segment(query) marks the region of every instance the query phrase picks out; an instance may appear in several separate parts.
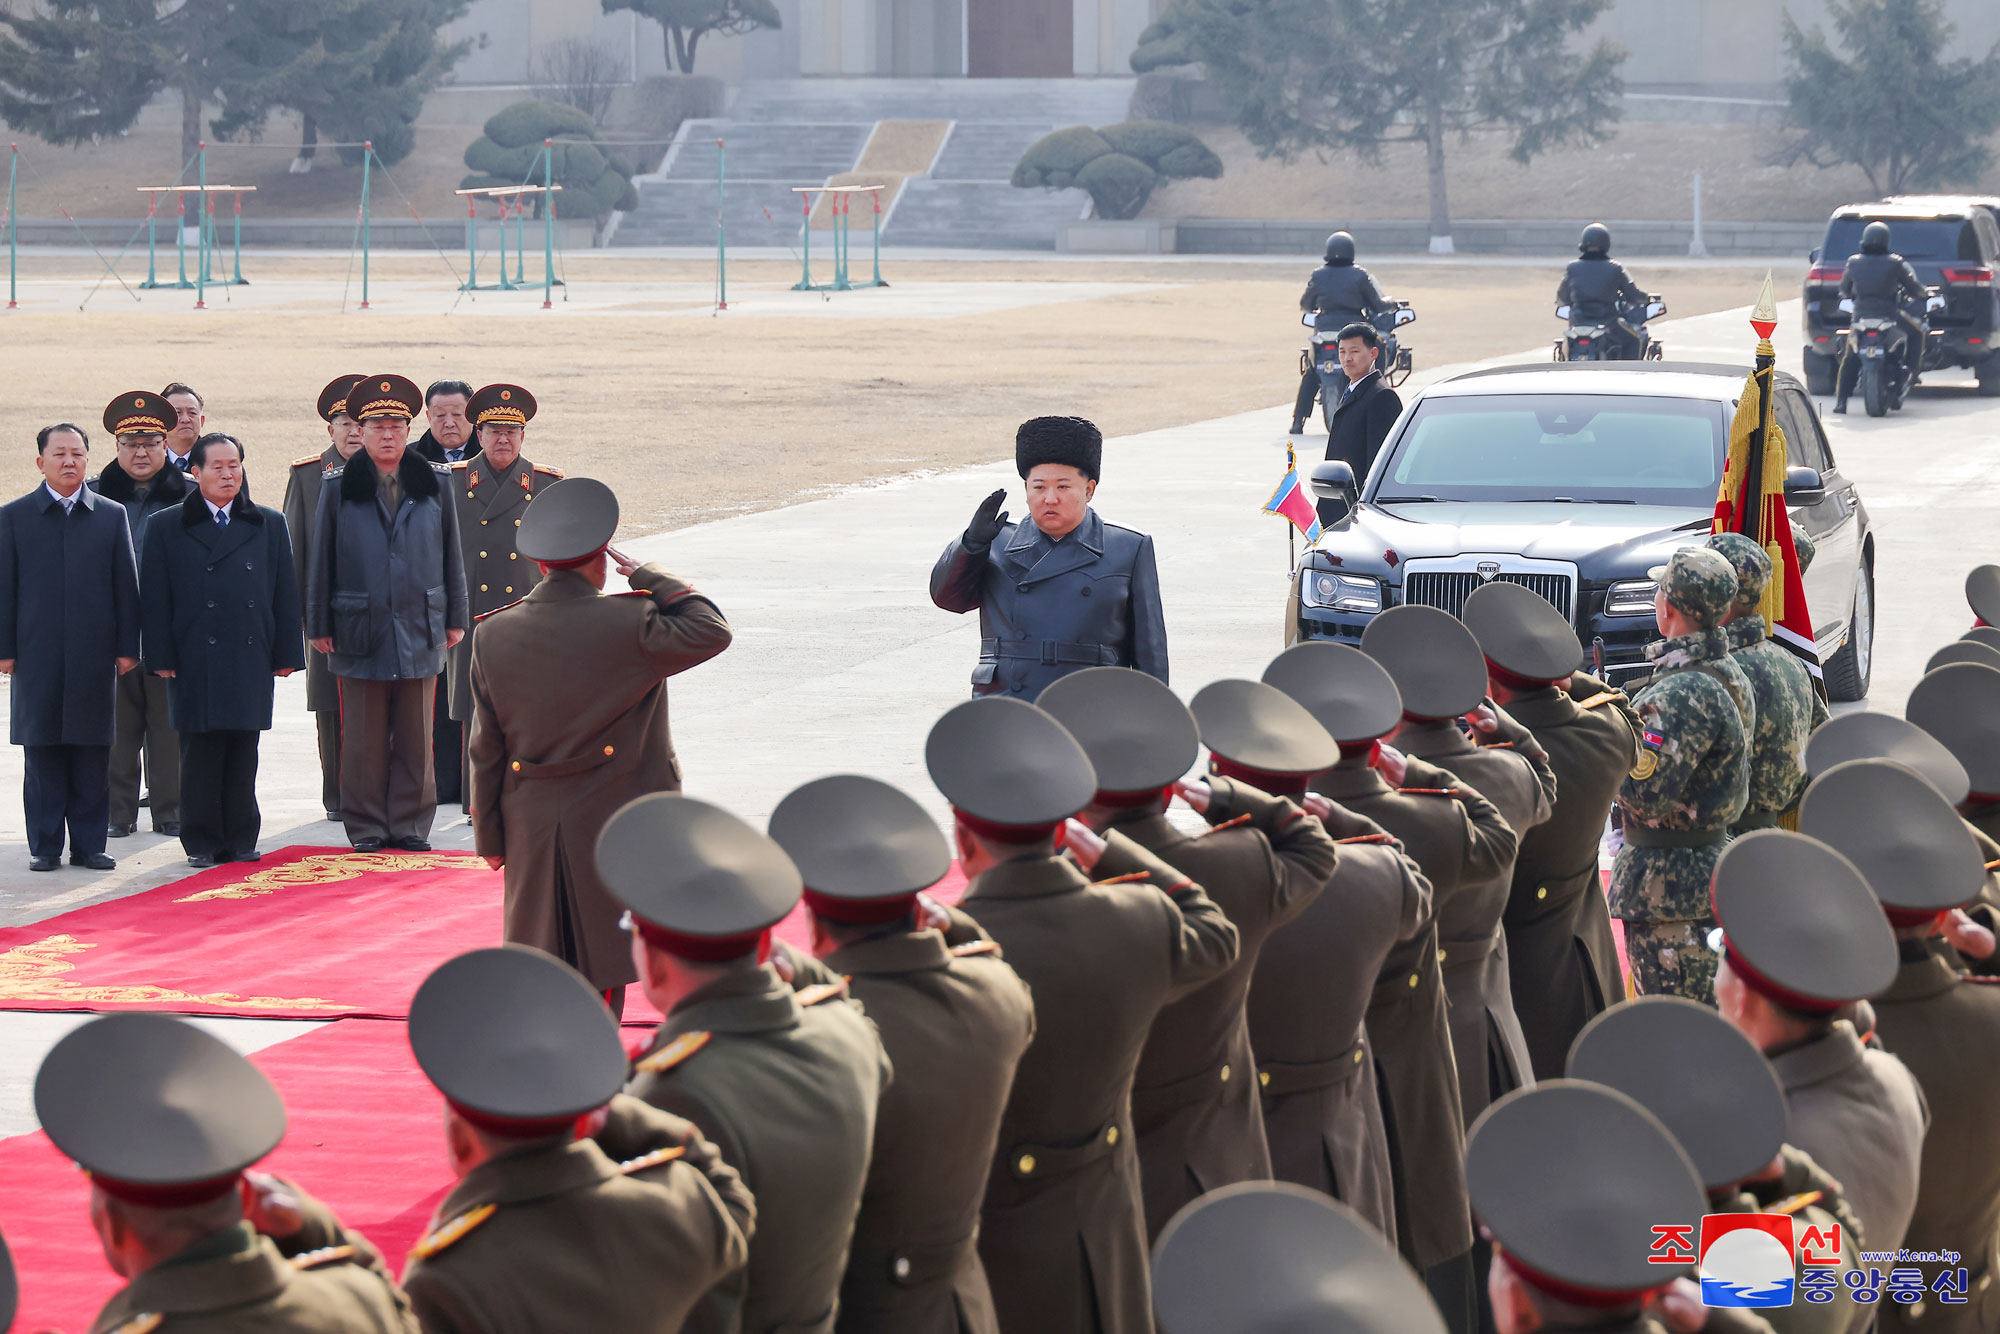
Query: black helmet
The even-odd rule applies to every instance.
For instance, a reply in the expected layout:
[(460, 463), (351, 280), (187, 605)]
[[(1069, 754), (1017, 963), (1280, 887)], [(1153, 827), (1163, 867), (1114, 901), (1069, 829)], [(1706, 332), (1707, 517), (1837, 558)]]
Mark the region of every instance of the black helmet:
[(1332, 265), (1351, 265), (1355, 258), (1355, 245), (1352, 236), (1344, 231), (1337, 231), (1328, 237), (1325, 244), (1324, 258), (1326, 263)]
[(1579, 244), (1579, 254), (1586, 255), (1594, 253), (1608, 256), (1611, 240), (1610, 231), (1602, 223), (1592, 223), (1583, 229)]
[(1868, 223), (1863, 229), (1861, 239), (1861, 252), (1867, 254), (1886, 254), (1890, 252), (1891, 234), (1889, 226), (1884, 222), (1877, 220)]

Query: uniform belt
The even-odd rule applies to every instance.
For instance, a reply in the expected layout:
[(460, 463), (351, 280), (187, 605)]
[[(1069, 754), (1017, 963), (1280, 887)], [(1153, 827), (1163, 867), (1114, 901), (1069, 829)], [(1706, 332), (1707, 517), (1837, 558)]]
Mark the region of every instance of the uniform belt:
[(1325, 1061), (1305, 1063), (1264, 1062), (1258, 1068), (1258, 1079), (1261, 1092), (1268, 1098), (1315, 1090), (1351, 1081), (1367, 1068), (1364, 1043), (1358, 1040), (1337, 1056)]
[(1776, 811), (1746, 811), (1741, 818), (1732, 825), (1732, 833), (1746, 830), (1775, 828), (1779, 827), (1780, 813)]
[(1629, 823), (1624, 828), (1624, 841), (1629, 846), (1644, 848), (1690, 848), (1722, 845), (1728, 840), (1727, 830), (1700, 830), (1662, 829)]
[(1395, 1003), (1423, 990), (1422, 979), (1422, 962), (1420, 958), (1410, 969), (1402, 970), (1377, 983), (1370, 996), (1369, 1007), (1373, 1008)]
[(983, 638), (980, 645), (981, 660), (997, 659), (1034, 661), (1044, 665), (1117, 665), (1116, 654), (1106, 646), (1048, 639), (1036, 641)]
[(1004, 1169), (1018, 1181), (1043, 1181), (1063, 1176), (1110, 1157), (1129, 1133), (1113, 1121), (1101, 1127), (1082, 1143), (1071, 1146), (1052, 1146), (1032, 1144), (1017, 1144), (1006, 1150), (1003, 1159)]
[(1498, 928), (1484, 939), (1460, 941), (1439, 941), (1438, 958), (1441, 969), (1463, 966), (1481, 961), (1493, 953), (1504, 935)]
[(1245, 1077), (1246, 1071), (1226, 1060), (1219, 1060), (1195, 1074), (1150, 1088), (1134, 1087), (1131, 1094), (1134, 1128), (1146, 1127), (1148, 1134), (1152, 1126), (1181, 1110), (1217, 1098), (1235, 1080)]
[[(1594, 854), (1590, 864), (1584, 868), (1567, 874), (1542, 876), (1532, 881), (1517, 881), (1503, 915), (1503, 922), (1509, 926), (1524, 926), (1556, 912), (1563, 911), (1584, 892), (1602, 892), (1599, 869)], [(1535, 886), (1531, 892), (1526, 887), (1530, 882)]]
[(613, 747), (605, 746), (570, 759), (552, 762), (535, 762), (520, 760), (510, 762), (509, 769), (513, 776), (524, 779), (553, 779), (576, 775), (609, 763), (613, 757)]

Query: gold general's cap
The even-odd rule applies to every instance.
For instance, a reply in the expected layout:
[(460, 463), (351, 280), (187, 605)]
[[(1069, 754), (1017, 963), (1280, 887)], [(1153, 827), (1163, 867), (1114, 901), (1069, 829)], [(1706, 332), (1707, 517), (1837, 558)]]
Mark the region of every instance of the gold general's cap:
[(414, 382), (405, 377), (392, 374), (377, 374), (358, 377), (348, 395), (345, 409), (348, 415), (358, 421), (380, 418), (413, 419), (424, 403), (422, 392)]
[(111, 401), (103, 413), (103, 425), (114, 435), (132, 432), (149, 432), (165, 434), (173, 430), (177, 422), (177, 414), (164, 396), (148, 391), (132, 391), (120, 395)]
[(524, 425), (537, 414), (537, 402), (531, 393), (520, 386), (497, 382), (479, 389), (468, 402), (467, 415), (474, 427), (486, 424)]
[(335, 416), (347, 412), (347, 400), (353, 387), (362, 377), (358, 374), (344, 374), (334, 378), (321, 391), (317, 401), (317, 410), (323, 421), (331, 422)]

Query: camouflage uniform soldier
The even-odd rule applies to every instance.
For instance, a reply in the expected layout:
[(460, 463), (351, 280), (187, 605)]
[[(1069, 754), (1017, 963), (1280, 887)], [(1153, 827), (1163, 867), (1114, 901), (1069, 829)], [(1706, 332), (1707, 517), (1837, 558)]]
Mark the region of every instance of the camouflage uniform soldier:
[(1728, 635), (1717, 627), (1736, 596), (1737, 574), (1723, 555), (1695, 547), (1676, 552), (1667, 566), (1650, 571), (1659, 586), (1655, 610), (1664, 639), (1646, 647), (1656, 675), (1633, 704), (1642, 726), (1637, 760), (1617, 794), (1626, 839), (1613, 871), (1609, 908), (1626, 923), (1626, 947), (1634, 988), (1642, 994), (1673, 993), (1712, 1003), (1716, 960), (1704, 944), (1711, 921), (1708, 892), (1711, 874), (1732, 823), (1742, 815), (1748, 796), (1749, 738), (1756, 720), (1751, 684), (1730, 656)]
[(1746, 808), (1730, 831), (1738, 834), (1754, 828), (1796, 827), (1796, 809), (1808, 781), (1802, 759), (1806, 739), (1830, 714), (1803, 660), (1769, 638), (1769, 625), (1757, 609), (1774, 570), (1766, 553), (1750, 537), (1734, 532), (1711, 536), (1707, 546), (1723, 555), (1735, 569), (1738, 581), (1737, 596), (1721, 622), (1730, 638), (1731, 656), (1750, 682), (1755, 704), (1755, 724), (1750, 736), (1749, 794)]

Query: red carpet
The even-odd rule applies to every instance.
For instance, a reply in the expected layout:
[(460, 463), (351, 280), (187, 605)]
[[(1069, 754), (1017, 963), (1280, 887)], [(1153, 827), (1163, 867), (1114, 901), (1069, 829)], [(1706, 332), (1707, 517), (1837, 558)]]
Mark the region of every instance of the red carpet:
[[(339, 1022), (267, 1049), (251, 1057), (273, 1079), (290, 1112), (287, 1139), (264, 1166), (295, 1179), (380, 1248), (398, 1275), (406, 1253), (453, 1182), (443, 1147), (440, 1098), (415, 1066), (401, 1022)], [(0, 1219), (20, 1275), (22, 1307), (13, 1328), (25, 1331), (51, 1326), (79, 1334), (122, 1283), (106, 1266), (88, 1219), (86, 1179), (39, 1133), (0, 1140)]]
[[(32, 926), (0, 930), (0, 1009), (51, 1011), (146, 1009), (180, 1013), (296, 1019), (403, 1018), (417, 986), (435, 965), (469, 949), (500, 943), (502, 878), (469, 853), (357, 854), (348, 849), (294, 847), (267, 854), (259, 864), (217, 867), (138, 895), (70, 912)], [(657, 1024), (660, 1015), (632, 989), (625, 1021)], [(806, 934), (802, 908), (778, 927), (779, 936), (803, 946)], [(955, 903), (965, 884), (955, 868), (934, 892)]]

